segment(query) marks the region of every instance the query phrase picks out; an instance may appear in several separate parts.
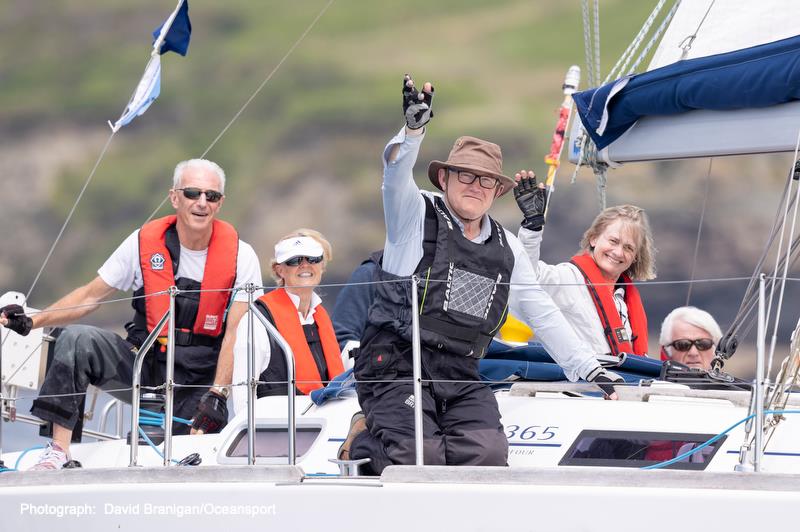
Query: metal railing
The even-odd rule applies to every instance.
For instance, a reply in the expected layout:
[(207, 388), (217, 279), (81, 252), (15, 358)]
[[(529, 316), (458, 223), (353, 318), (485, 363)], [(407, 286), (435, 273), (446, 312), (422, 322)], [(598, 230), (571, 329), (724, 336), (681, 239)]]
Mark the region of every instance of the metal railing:
[[(247, 464), (255, 464), (257, 387), (261, 382), (256, 374), (255, 359), (255, 318), (259, 321), (284, 352), (287, 370), (287, 460), (290, 465), (296, 464), (296, 378), (294, 357), (291, 347), (256, 305), (253, 296), (260, 287), (249, 284), (243, 288), (248, 293), (247, 324), (247, 382), (242, 384), (247, 385)], [(144, 360), (166, 324), (167, 328), (167, 351), (166, 378), (163, 387), (165, 395), (165, 414), (163, 466), (172, 464), (172, 419), (174, 411), (174, 391), (182, 385), (174, 383), (175, 345), (175, 299), (182, 292), (174, 286), (168, 290), (169, 307), (138, 351), (134, 360), (131, 403), (130, 466), (138, 466), (140, 405), (142, 388), (141, 377)], [(745, 429), (746, 451), (740, 454), (740, 466), (745, 470), (749, 461), (755, 471), (761, 471), (763, 449), (764, 407), (765, 390), (770, 385), (765, 375), (766, 299), (765, 290), (766, 276), (762, 274), (759, 278), (757, 332), (757, 373), (753, 386), (751, 413), (755, 414), (752, 426)], [(422, 397), (423, 387), (419, 315), (418, 289), (421, 279), (412, 275), (411, 282), (412, 359), (414, 404), (415, 465), (424, 465), (423, 405)], [(106, 405), (101, 415), (100, 431), (83, 430), (87, 435), (101, 439), (111, 439), (120, 437), (123, 429), (121, 412), (119, 403), (112, 402)], [(105, 433), (106, 420), (113, 406), (117, 407), (117, 436)], [(0, 452), (2, 449), (3, 424), (7, 415), (4, 408), (0, 421)], [(40, 424), (34, 417), (16, 416), (21, 422)], [(16, 400), (3, 395), (0, 399), (3, 403)], [(0, 345), (0, 365), (2, 362), (2, 345)]]
[[(139, 350), (134, 361), (132, 384), (130, 457), (129, 466), (138, 466), (139, 410), (142, 390), (141, 375), (145, 357), (159, 336), (165, 324), (168, 325), (165, 391), (164, 438), (163, 466), (170, 466), (172, 456), (172, 422), (174, 407), (174, 390), (177, 385), (174, 382), (175, 346), (175, 298), (181, 292), (174, 286), (169, 289), (170, 304), (169, 308), (156, 325)], [(253, 294), (257, 287), (250, 282), (245, 288), (248, 294), (247, 325), (247, 357), (248, 411), (247, 422), (248, 464), (255, 465), (255, 404), (258, 381), (255, 377), (254, 360), (254, 327), (253, 316), (257, 318), (282, 349), (286, 360), (287, 373), (288, 437), (288, 465), (296, 465), (296, 416), (295, 412), (296, 386), (294, 358), (292, 349), (275, 327), (256, 307), (253, 300)]]
[[(138, 444), (139, 412), (141, 389), (141, 373), (145, 357), (159, 336), (162, 329), (171, 315), (174, 308), (172, 301), (169, 309), (162, 317), (139, 349), (134, 361), (132, 383), (131, 420), (130, 459), (129, 466), (133, 467), (138, 465)], [(165, 418), (170, 421), (164, 423), (171, 426), (171, 418)], [(174, 300), (175, 295), (171, 292), (170, 297)]]

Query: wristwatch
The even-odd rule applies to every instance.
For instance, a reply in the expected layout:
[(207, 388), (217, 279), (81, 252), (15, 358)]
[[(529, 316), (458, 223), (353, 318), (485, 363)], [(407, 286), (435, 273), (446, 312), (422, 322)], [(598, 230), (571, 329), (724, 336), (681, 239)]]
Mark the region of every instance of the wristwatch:
[(210, 391), (217, 394), (226, 399), (229, 397), (229, 388), (225, 386), (214, 386), (210, 388)]

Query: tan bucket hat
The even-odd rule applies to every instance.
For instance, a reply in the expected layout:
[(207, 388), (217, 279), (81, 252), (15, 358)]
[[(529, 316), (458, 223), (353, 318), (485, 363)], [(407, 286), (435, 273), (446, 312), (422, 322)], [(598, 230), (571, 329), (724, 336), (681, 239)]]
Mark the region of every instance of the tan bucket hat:
[(480, 176), (490, 176), (499, 179), (501, 187), (500, 195), (504, 194), (515, 187), (515, 180), (502, 174), (502, 152), (498, 145), (481, 139), (469, 136), (462, 136), (457, 139), (446, 161), (431, 161), (428, 170), (428, 176), (433, 185), (441, 190), (438, 178), (438, 170), (442, 168), (451, 168), (470, 172)]

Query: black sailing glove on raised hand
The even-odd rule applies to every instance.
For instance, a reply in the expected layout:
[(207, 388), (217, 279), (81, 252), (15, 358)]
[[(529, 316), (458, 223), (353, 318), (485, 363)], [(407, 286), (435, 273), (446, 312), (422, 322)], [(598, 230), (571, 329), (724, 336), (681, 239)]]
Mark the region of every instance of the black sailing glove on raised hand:
[(527, 229), (535, 231), (540, 231), (545, 223), (544, 215), (546, 207), (546, 190), (542, 187), (537, 186), (536, 178), (534, 174), (526, 178), (526, 172), (522, 171), (522, 176), (514, 190), (514, 197), (523, 215), (523, 219), (521, 226)]
[(607, 370), (601, 367), (596, 367), (586, 378), (586, 380), (595, 384), (601, 389), (606, 396), (609, 396), (615, 393), (615, 389), (614, 385), (624, 384), (624, 379), (619, 375), (613, 372)]
[(218, 432), (227, 425), (228, 419), (227, 399), (214, 392), (208, 390), (201, 398), (198, 404), (198, 408), (192, 424), (192, 429), (201, 430), (205, 433), (214, 433)]
[(0, 313), (4, 314), (7, 320), (5, 327), (23, 336), (27, 336), (30, 332), (32, 328), (32, 319), (25, 314), (22, 306), (15, 304), (11, 304), (0, 308)]
[(403, 96), (403, 110), (407, 126), (411, 129), (419, 129), (425, 126), (433, 116), (432, 105), (432, 101), (434, 89), (431, 85), (430, 92), (424, 90), (420, 92), (416, 88), (410, 75), (406, 74), (404, 78), (402, 94)]

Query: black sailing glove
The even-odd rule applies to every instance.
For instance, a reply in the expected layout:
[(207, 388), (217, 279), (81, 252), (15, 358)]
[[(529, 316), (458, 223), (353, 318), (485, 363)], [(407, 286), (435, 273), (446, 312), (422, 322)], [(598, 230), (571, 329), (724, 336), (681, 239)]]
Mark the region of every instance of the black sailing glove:
[(614, 384), (624, 384), (624, 379), (619, 375), (613, 372), (607, 370), (601, 367), (596, 367), (586, 378), (586, 380), (595, 384), (601, 389), (606, 396), (609, 396), (615, 392)]
[(207, 391), (201, 398), (198, 404), (198, 408), (192, 424), (192, 429), (201, 430), (205, 433), (214, 433), (218, 432), (227, 425), (228, 419), (228, 415), (227, 400), (215, 392)]
[(410, 75), (406, 74), (404, 78), (402, 94), (403, 96), (403, 110), (407, 126), (411, 129), (419, 129), (425, 126), (430, 120), (434, 116), (431, 108), (433, 95), (434, 90), (432, 86), (430, 92), (423, 91), (421, 92), (416, 89)]
[(23, 336), (27, 336), (32, 328), (32, 319), (25, 314), (22, 306), (15, 304), (11, 304), (0, 308), (0, 313), (4, 314), (8, 321), (5, 327)]
[(523, 215), (523, 219), (521, 226), (527, 229), (535, 231), (540, 231), (545, 223), (544, 215), (546, 207), (546, 190), (537, 186), (536, 177), (522, 177), (514, 189), (514, 197)]

